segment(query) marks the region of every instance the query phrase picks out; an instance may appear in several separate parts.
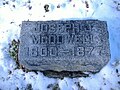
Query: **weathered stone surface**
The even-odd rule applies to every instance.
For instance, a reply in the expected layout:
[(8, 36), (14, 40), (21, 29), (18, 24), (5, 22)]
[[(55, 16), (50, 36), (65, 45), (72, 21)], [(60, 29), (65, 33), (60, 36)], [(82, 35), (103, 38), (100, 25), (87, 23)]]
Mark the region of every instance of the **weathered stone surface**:
[(31, 70), (49, 71), (56, 71), (58, 72), (63, 71), (74, 72), (78, 71), (87, 72), (85, 71), (92, 72), (97, 72), (105, 65), (106, 65), (110, 58), (110, 54), (108, 37), (107, 24), (105, 21), (93, 20), (71, 20), (67, 21), (23, 21), (22, 24), (21, 34), (20, 38), (19, 57), (20, 63), (24, 65), (27, 68)]

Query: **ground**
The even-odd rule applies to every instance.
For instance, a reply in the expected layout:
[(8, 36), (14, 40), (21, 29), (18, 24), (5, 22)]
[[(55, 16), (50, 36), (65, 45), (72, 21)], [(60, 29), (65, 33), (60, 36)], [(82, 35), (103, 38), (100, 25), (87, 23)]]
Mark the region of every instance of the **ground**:
[[(0, 90), (52, 90), (120, 90), (120, 0), (1, 0), (0, 3)], [(55, 78), (50, 78), (43, 75), (44, 74), (40, 72), (34, 73), (36, 72), (25, 72), (21, 69), (16, 69), (17, 65), (14, 59), (10, 56), (9, 51), (9, 45), (12, 41), (13, 39), (18, 40), (20, 35), (21, 25), (22, 21), (36, 21), (40, 20), (44, 21), (49, 20), (81, 20), (83, 19), (97, 19), (107, 21), (108, 26), (109, 36), (110, 48), (111, 58), (109, 62), (99, 73), (95, 74), (90, 74), (90, 76), (85, 78), (86, 77), (82, 77), (74, 78), (64, 77), (63, 79)]]

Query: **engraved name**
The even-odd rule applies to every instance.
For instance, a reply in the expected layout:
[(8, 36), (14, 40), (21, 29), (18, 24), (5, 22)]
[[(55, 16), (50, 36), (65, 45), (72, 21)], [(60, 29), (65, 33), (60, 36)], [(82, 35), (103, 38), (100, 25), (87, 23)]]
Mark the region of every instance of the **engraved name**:
[(92, 43), (93, 41), (93, 35), (92, 34), (88, 34), (86, 33), (84, 34), (77, 35), (73, 34), (72, 35), (66, 34), (62, 35), (64, 34), (44, 34), (46, 35), (40, 34), (34, 34), (30, 35), (32, 42), (32, 44), (66, 44), (64, 43), (70, 44), (68, 43), (72, 44), (76, 43), (74, 44), (78, 43), (82, 44), (87, 43)]
[(48, 23), (50, 24), (46, 23), (40, 24), (41, 23), (36, 23), (36, 27), (32, 30), (34, 33), (47, 33), (45, 32), (49, 33), (53, 33), (52, 34), (57, 32), (58, 33), (63, 33), (76, 34), (80, 34), (82, 30), (83, 31), (88, 31), (92, 30), (92, 26), (90, 24), (84, 23), (85, 24), (79, 23), (72, 23), (68, 22), (68, 23), (61, 24), (57, 23), (51, 23), (53, 24)]

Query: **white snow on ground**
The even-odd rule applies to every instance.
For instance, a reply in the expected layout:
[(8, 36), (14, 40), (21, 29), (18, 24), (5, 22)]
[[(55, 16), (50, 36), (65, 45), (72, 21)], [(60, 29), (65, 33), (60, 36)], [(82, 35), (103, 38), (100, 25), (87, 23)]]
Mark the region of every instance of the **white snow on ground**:
[[(79, 88), (85, 87), (84, 88), (84, 89), (91, 90), (120, 90), (120, 0), (30, 0), (30, 3), (28, 2), (29, 0), (0, 0), (0, 90), (25, 90), (26, 86), (27, 87), (30, 83), (33, 89), (34, 90), (49, 90), (52, 88), (46, 88), (51, 84), (58, 84), (61, 90), (83, 90)], [(9, 43), (14, 39), (19, 39), (19, 37), (21, 26), (22, 21), (27, 20), (35, 21), (42, 20), (62, 20), (64, 19), (68, 19), (66, 20), (73, 19), (97, 19), (107, 21), (108, 25), (109, 37), (111, 56), (111, 58), (109, 62), (99, 73), (95, 74), (90, 74), (90, 77), (84, 78), (85, 77), (73, 78), (73, 79), (66, 77), (64, 79), (54, 78), (49, 78), (45, 76), (40, 72), (36, 73), (32, 72), (25, 73), (20, 69), (15, 69), (16, 65), (15, 61), (11, 58), (8, 52)], [(45, 3), (49, 5), (49, 12), (45, 12), (44, 7)], [(90, 8), (86, 8), (86, 6), (85, 2), (88, 2)], [(80, 85), (81, 87), (78, 86)]]

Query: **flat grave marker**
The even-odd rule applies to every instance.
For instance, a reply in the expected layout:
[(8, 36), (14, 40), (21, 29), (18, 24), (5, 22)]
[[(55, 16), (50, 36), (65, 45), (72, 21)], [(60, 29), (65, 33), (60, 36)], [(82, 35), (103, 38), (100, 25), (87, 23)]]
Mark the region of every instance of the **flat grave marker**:
[(30, 70), (51, 71), (58, 71), (56, 72), (66, 71), (75, 72), (73, 71), (92, 72), (97, 72), (101, 70), (102, 67), (106, 65), (110, 58), (109, 41), (108, 42), (109, 37), (107, 29), (107, 24), (105, 21), (93, 20), (73, 20), (61, 21), (57, 20), (59, 21), (23, 21), (22, 23), (22, 27), (20, 37), (19, 56), (20, 63)]

